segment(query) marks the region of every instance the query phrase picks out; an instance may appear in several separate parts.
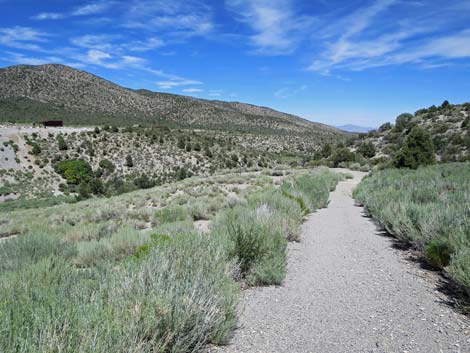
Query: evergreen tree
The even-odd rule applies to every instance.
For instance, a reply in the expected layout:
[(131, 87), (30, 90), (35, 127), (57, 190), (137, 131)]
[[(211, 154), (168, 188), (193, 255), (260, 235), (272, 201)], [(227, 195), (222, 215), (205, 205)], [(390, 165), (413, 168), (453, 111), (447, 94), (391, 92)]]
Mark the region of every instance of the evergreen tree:
[(331, 155), (332, 151), (331, 145), (327, 143), (323, 145), (321, 153), (324, 158), (328, 158)]
[(57, 139), (58, 145), (59, 150), (67, 150), (68, 148), (68, 147), (62, 135), (58, 135)]
[(131, 156), (129, 155), (126, 156), (126, 161), (125, 165), (130, 168), (134, 166), (134, 164)]
[(396, 156), (394, 163), (397, 168), (408, 168), (415, 169), (419, 166), (433, 164), (435, 161), (435, 149), (430, 134), (420, 127), (416, 126), (411, 131), (407, 137), (404, 144)]
[(371, 158), (375, 156), (376, 152), (376, 150), (374, 144), (371, 142), (366, 142), (361, 144), (357, 151), (361, 154), (366, 158)]

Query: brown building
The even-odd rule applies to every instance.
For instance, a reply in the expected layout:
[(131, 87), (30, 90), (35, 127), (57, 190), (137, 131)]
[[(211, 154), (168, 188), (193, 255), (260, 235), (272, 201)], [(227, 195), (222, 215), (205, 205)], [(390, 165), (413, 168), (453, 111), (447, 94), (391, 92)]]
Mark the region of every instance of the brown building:
[(48, 121), (43, 121), (42, 123), (44, 127), (62, 127), (64, 125), (62, 120), (50, 120)]

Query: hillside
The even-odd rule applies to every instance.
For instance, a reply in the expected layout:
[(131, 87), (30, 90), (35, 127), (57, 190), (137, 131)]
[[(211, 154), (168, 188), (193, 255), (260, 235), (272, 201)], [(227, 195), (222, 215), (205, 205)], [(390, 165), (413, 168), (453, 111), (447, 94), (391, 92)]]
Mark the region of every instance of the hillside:
[(19, 65), (0, 69), (0, 121), (19, 122), (40, 121), (49, 118), (61, 118), (68, 124), (79, 125), (100, 125), (104, 124), (123, 125), (139, 124), (149, 126), (157, 124), (166, 126), (229, 130), (276, 134), (300, 134), (315, 138), (332, 138), (344, 135), (341, 131), (332, 127), (312, 122), (267, 108), (235, 102), (212, 101), (171, 94), (154, 92), (146, 90), (131, 90), (86, 72), (62, 65), (49, 64), (36, 66)]
[(389, 123), (384, 124), (376, 131), (372, 131), (367, 134), (362, 134), (359, 139), (355, 141), (355, 146), (358, 147), (364, 143), (372, 143), (376, 151), (375, 159), (382, 157), (388, 159), (395, 156), (413, 127), (420, 126), (431, 135), (436, 154), (438, 160), (443, 162), (456, 161), (465, 161), (469, 159), (470, 143), (470, 103), (452, 105), (445, 101), (440, 107), (432, 106), (426, 109), (421, 109), (413, 114), (405, 113), (398, 116), (396, 120), (395, 124)]

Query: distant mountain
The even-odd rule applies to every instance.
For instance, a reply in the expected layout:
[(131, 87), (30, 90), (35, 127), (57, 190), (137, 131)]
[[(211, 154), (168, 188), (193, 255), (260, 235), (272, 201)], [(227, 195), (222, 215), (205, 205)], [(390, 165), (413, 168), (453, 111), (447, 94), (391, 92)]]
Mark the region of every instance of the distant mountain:
[(349, 124), (346, 125), (338, 126), (336, 126), (336, 127), (341, 130), (349, 132), (358, 133), (368, 133), (368, 132), (373, 130), (377, 128), (370, 127), (366, 127)]
[(263, 107), (235, 102), (213, 101), (178, 95), (154, 92), (147, 90), (134, 90), (123, 87), (84, 71), (79, 70), (63, 65), (49, 64), (40, 66), (20, 65), (0, 69), (0, 121), (26, 122), (39, 121), (46, 119), (63, 119), (66, 124), (79, 125), (101, 125), (105, 124), (122, 125), (140, 124), (145, 126), (160, 125), (172, 127), (208, 129), (257, 133), (300, 135), (324, 141), (344, 137), (345, 133), (333, 127), (309, 121), (302, 118)]

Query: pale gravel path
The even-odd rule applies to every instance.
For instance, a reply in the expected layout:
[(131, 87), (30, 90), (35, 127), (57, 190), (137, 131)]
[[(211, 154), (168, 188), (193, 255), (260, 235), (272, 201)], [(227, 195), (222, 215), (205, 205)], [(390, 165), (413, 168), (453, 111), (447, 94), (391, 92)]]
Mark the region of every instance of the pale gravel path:
[(436, 289), (432, 274), (404, 258), (404, 254), (393, 248), (391, 240), (379, 235), (378, 229), (370, 219), (363, 217), (363, 209), (354, 205), (350, 192), (360, 180), (362, 173), (354, 173), (355, 179), (339, 183), (336, 191), (332, 193), (330, 206), (311, 215), (304, 224), (302, 242), (289, 245), (288, 275), (283, 286), (258, 288), (244, 291), (242, 301), (243, 309), (240, 320), (240, 326), (229, 346), (213, 348), (213, 352), (312, 353), (373, 352), (470, 352), (470, 327), (467, 319), (444, 304), (446, 297)]

